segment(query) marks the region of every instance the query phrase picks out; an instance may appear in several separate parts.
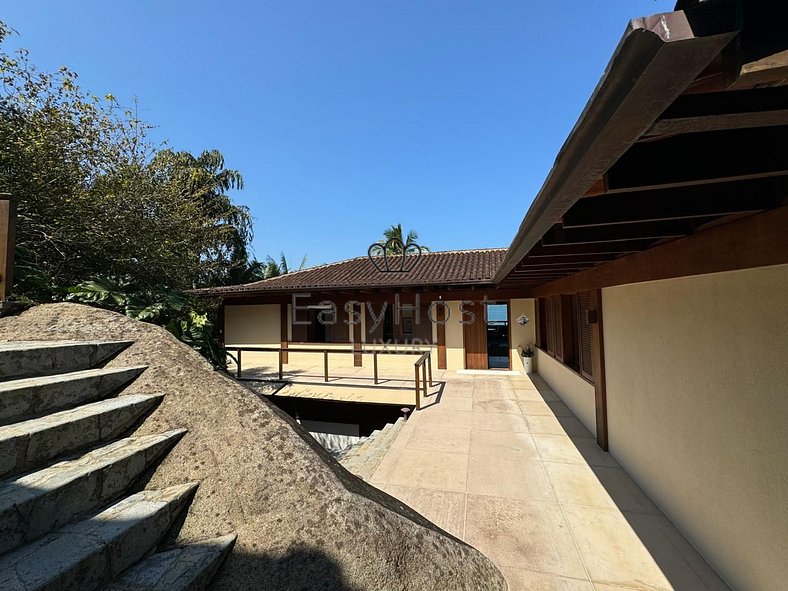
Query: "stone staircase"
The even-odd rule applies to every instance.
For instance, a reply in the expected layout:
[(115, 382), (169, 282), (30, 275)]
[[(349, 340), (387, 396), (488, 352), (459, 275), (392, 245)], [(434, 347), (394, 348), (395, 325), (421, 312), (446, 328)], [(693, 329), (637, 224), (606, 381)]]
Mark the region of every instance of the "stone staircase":
[(60, 590), (90, 591), (107, 588), (116, 591), (198, 591), (206, 588), (234, 545), (234, 534), (166, 551), (157, 551), (166, 536), (181, 523), (199, 483), (185, 483), (157, 490), (141, 490), (141, 483), (186, 433), (181, 429), (153, 435), (128, 436), (158, 405), (165, 395), (159, 393), (124, 395), (123, 390), (147, 368), (143, 367), (101, 368), (104, 363), (128, 347), (130, 342), (64, 342), (0, 342), (0, 589), (7, 591)]
[(404, 425), (406, 419), (400, 418), (394, 423), (387, 424), (383, 429), (374, 431), (369, 437), (361, 440), (338, 454), (337, 459), (346, 469), (365, 480), (370, 478)]

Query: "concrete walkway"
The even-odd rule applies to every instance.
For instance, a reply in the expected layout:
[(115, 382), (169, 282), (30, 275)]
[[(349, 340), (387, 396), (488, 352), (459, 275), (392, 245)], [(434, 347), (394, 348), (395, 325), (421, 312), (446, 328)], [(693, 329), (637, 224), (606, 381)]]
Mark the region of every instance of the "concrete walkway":
[(413, 414), (370, 479), (371, 483), (397, 497), (452, 534), (482, 551), (497, 564), (510, 583), (510, 591), (620, 591), (624, 589), (669, 589), (698, 591), (727, 589), (705, 561), (610, 456), (598, 447), (593, 437), (538, 376), (497, 377), (484, 375), (448, 375), (442, 392), (428, 399), (433, 405)]

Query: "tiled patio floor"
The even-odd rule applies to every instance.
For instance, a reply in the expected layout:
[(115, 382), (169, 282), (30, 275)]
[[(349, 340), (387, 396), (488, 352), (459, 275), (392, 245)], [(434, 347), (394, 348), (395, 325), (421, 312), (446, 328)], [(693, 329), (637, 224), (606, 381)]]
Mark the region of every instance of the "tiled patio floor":
[(714, 572), (608, 453), (603, 452), (589, 433), (539, 377), (497, 377), (485, 375), (461, 375), (447, 371), (443, 393), (428, 400), (434, 404), (412, 416), (371, 478), (371, 483), (407, 503), (447, 531), (482, 551), (496, 563), (509, 581), (511, 590), (612, 591), (626, 589), (670, 589), (696, 591), (728, 589)]

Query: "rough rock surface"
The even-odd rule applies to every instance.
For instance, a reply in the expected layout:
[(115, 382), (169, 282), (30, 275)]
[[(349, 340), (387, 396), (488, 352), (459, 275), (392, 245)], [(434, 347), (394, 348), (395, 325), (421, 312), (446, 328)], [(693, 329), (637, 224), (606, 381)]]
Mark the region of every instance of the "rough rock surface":
[(161, 488), (187, 482), (201, 482), (177, 542), (193, 542), (235, 531), (238, 535), (236, 546), (217, 577), (214, 588), (224, 590), (439, 591), (505, 591), (508, 584), (490, 561), (476, 550), (444, 532), (405, 505), (348, 473), (287, 416), (258, 398), (254, 393), (218, 372), (193, 351), (176, 340), (163, 329), (110, 312), (73, 304), (54, 304), (34, 307), (20, 315), (0, 319), (0, 340), (132, 340), (136, 343), (110, 362), (109, 366), (150, 366), (123, 394), (162, 392), (165, 399), (135, 434), (142, 435), (184, 428), (189, 431), (150, 478), (147, 488)]

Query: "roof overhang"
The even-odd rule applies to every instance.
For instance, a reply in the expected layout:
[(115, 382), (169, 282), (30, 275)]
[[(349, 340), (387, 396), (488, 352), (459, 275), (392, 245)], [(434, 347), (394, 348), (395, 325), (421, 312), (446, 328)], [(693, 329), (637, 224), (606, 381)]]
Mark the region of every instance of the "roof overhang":
[[(644, 233), (634, 233), (627, 244), (617, 244), (612, 240), (595, 250), (592, 245), (571, 259), (563, 259), (560, 249), (540, 253), (543, 259), (522, 268), (521, 263), (533, 251), (540, 248), (543, 237), (562, 230), (561, 221), (583, 197), (608, 194), (607, 176), (616, 163), (629, 152), (637, 142), (655, 131), (654, 124), (692, 85), (704, 80), (725, 48), (736, 38), (739, 28), (735, 6), (726, 2), (705, 2), (688, 9), (631, 20), (592, 96), (559, 153), (547, 178), (528, 211), (494, 279), (497, 284), (535, 286), (626, 254), (632, 249), (639, 250), (671, 233), (668, 228), (654, 227)], [(589, 228), (589, 245), (598, 243)]]

